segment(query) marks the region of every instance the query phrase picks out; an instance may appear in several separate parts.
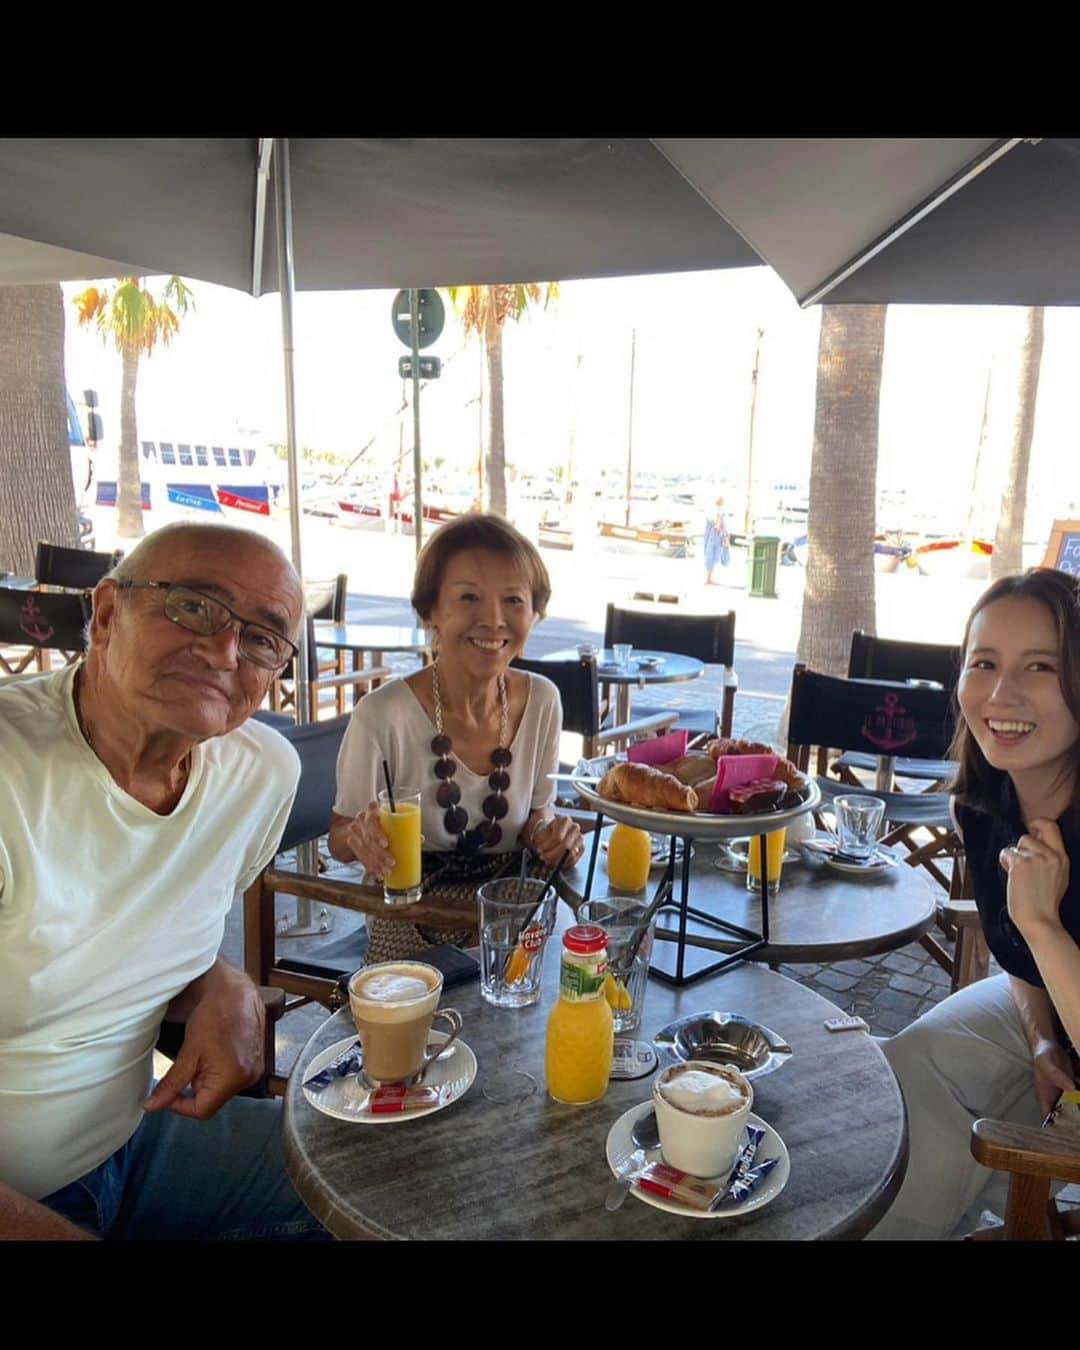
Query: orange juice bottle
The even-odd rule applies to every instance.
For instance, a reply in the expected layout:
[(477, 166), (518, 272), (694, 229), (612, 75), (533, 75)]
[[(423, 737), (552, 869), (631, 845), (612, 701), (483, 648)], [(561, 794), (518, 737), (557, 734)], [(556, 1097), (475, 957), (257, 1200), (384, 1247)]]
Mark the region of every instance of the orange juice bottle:
[(614, 1037), (612, 1013), (604, 991), (607, 966), (606, 933), (597, 925), (584, 924), (572, 927), (564, 933), (559, 999), (548, 1017), (545, 1064), (548, 1093), (557, 1101), (573, 1104), (584, 1104), (598, 1100), (605, 1095), (611, 1070)]
[(652, 840), (649, 832), (619, 823), (615, 825), (609, 840), (607, 869), (610, 884), (618, 890), (641, 890), (647, 885), (651, 863)]

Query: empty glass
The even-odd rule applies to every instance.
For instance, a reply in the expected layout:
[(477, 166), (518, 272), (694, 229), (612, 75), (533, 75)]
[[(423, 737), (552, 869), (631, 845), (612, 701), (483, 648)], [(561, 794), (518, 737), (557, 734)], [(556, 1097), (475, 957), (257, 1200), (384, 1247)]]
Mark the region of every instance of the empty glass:
[(834, 805), (837, 839), (840, 851), (855, 859), (868, 859), (873, 855), (883, 819), (885, 804), (880, 798), (868, 795), (845, 795), (835, 798)]
[(629, 948), (649, 907), (649, 901), (638, 897), (610, 895), (602, 899), (590, 900), (579, 908), (577, 918), (581, 922), (598, 924), (608, 935), (608, 957), (612, 986), (607, 992), (612, 1009), (613, 1025), (616, 1035), (634, 1030), (641, 1025), (649, 965), (655, 928), (655, 917), (650, 923), (631, 965), (627, 967)]
[(540, 996), (543, 955), (554, 923), (557, 900), (554, 888), (548, 889), (544, 880), (505, 877), (486, 882), (478, 891), (481, 962), (480, 996), (486, 1001), (500, 1007), (521, 1007), (536, 1003)]
[(632, 644), (626, 643), (615, 643), (612, 648), (614, 659), (617, 666), (623, 667), (628, 666), (633, 649)]

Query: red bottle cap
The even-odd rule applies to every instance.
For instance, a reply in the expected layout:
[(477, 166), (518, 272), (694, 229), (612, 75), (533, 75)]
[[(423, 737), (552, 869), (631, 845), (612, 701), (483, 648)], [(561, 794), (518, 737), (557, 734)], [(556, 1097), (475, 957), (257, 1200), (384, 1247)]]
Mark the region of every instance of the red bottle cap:
[(592, 924), (583, 924), (572, 927), (565, 932), (563, 940), (564, 947), (576, 953), (585, 954), (596, 952), (605, 948), (607, 944), (607, 933), (603, 928)]

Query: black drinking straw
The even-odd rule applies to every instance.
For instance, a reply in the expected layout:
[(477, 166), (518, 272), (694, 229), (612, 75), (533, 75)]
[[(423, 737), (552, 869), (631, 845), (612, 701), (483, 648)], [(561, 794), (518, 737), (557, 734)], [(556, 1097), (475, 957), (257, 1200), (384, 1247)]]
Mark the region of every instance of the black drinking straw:
[[(519, 927), (517, 939), (517, 943), (520, 944), (521, 935), (526, 931), (544, 903), (559, 873), (570, 856), (570, 850), (566, 849), (545, 880), (540, 898), (526, 919)], [(513, 952), (506, 959), (504, 967), (504, 978), (513, 956)]]
[(391, 777), (388, 763), (385, 757), (382, 762), (387, 791), (391, 812), (396, 814), (396, 806), (393, 794)]

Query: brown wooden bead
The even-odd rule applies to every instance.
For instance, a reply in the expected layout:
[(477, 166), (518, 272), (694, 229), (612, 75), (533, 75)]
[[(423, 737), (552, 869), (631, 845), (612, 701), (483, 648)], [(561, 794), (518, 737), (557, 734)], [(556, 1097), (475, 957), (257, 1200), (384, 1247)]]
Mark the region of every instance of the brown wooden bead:
[(448, 757), (436, 761), (434, 768), (434, 772), (436, 777), (441, 780), (447, 780), (452, 778), (456, 772), (457, 765), (456, 761)]
[(446, 811), (444, 818), (444, 824), (448, 833), (459, 833), (464, 830), (468, 822), (468, 815), (464, 808), (456, 805)]
[(491, 820), (499, 820), (506, 816), (508, 809), (508, 801), (504, 796), (497, 794), (491, 794), (484, 800), (482, 808), (485, 815)]
[(453, 748), (451, 739), (446, 734), (439, 734), (432, 739), (430, 746), (432, 753), (438, 756), (442, 756), (449, 755)]
[(512, 754), (510, 749), (499, 746), (491, 754), (491, 763), (497, 768), (504, 768), (509, 766), (512, 762)]
[(447, 808), (457, 805), (461, 798), (461, 791), (459, 785), (455, 782), (450, 780), (441, 783), (437, 790), (436, 797), (437, 802), (440, 807)]
[(493, 847), (501, 841), (502, 837), (502, 831), (500, 826), (492, 821), (489, 821), (477, 828), (485, 844), (489, 847)]
[(504, 792), (510, 787), (510, 775), (503, 770), (497, 770), (490, 775), (488, 781), (491, 788), (497, 792)]

